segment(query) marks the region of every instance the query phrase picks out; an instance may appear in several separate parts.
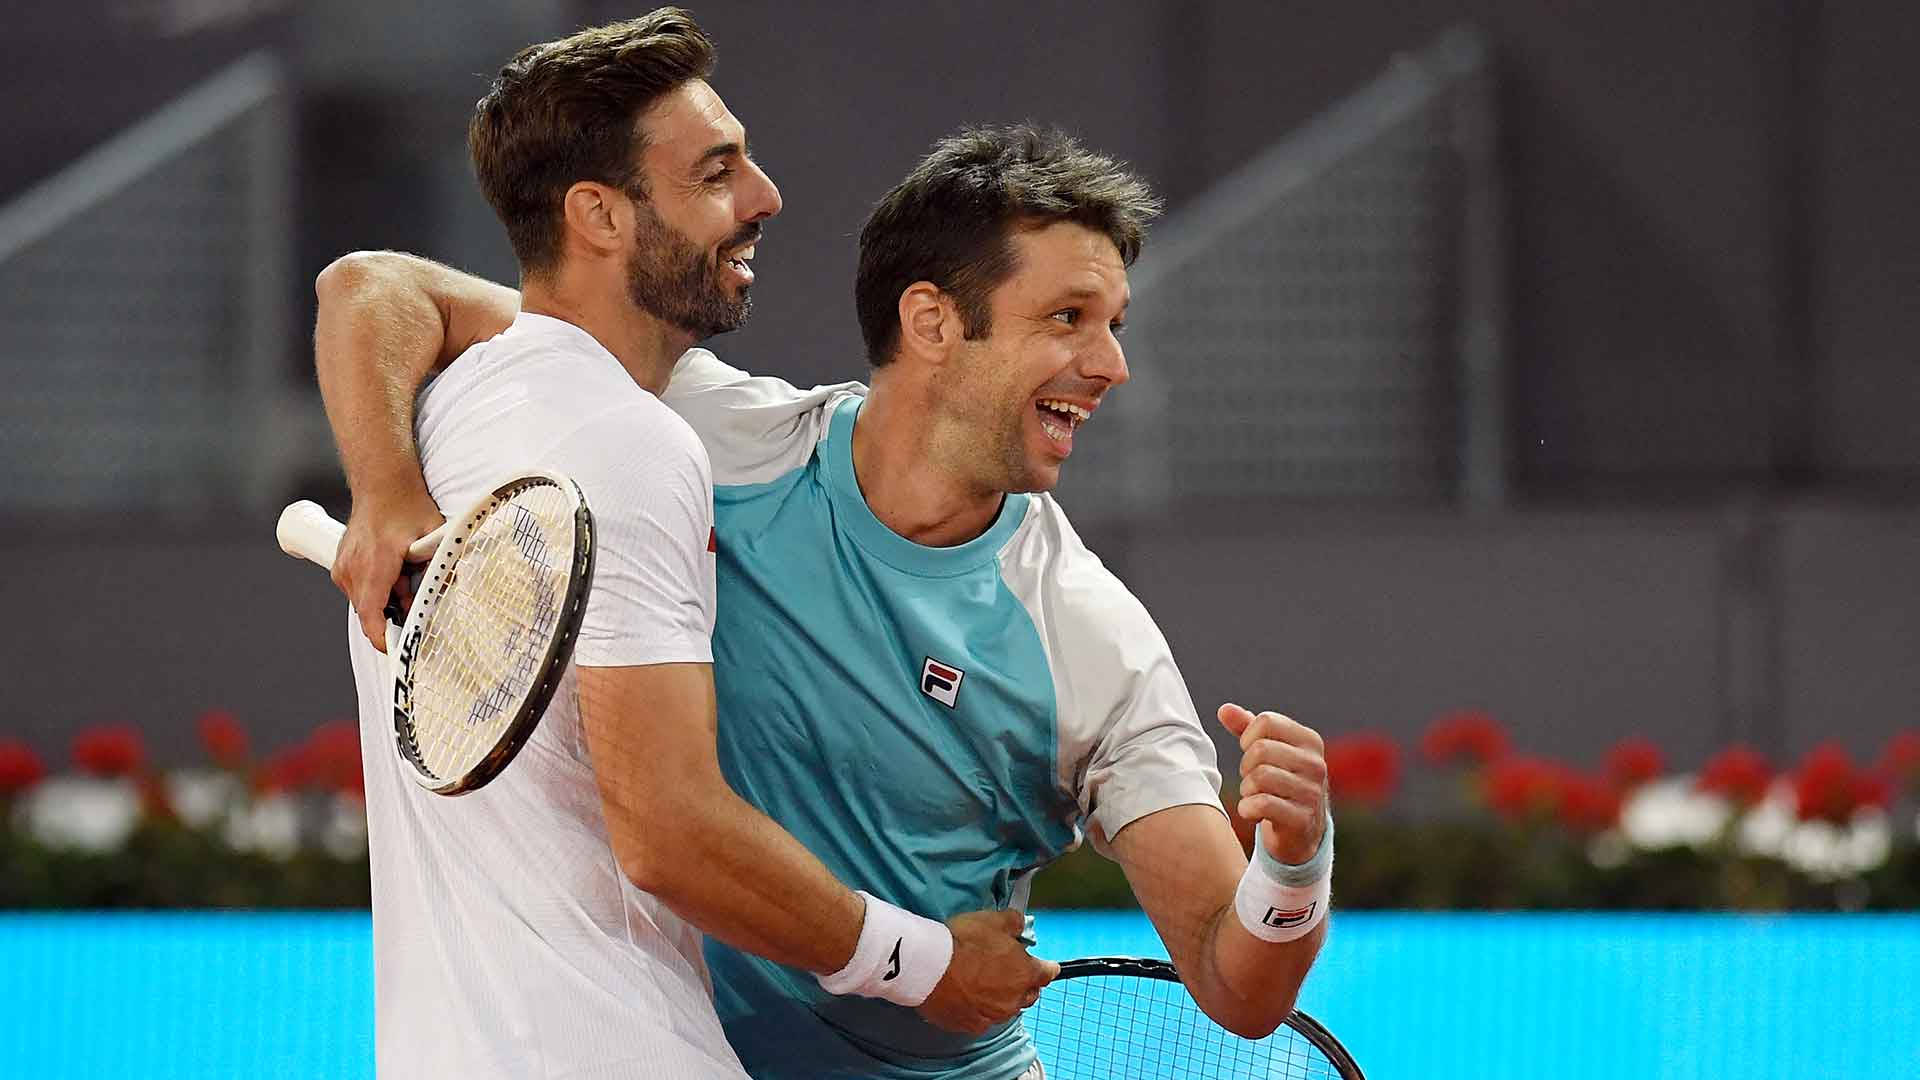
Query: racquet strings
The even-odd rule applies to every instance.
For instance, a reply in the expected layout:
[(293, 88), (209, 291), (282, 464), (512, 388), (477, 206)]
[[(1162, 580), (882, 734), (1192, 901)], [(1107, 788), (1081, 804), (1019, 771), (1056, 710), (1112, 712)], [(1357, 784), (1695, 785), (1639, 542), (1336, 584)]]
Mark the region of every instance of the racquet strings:
[(548, 482), (532, 481), (511, 492), (462, 542), (452, 576), (423, 630), (413, 676), (414, 736), (421, 763), (432, 775), (443, 778), (466, 776), (494, 747), (534, 688), (561, 621), (575, 550), (575, 504), (562, 489)]
[(1049, 1080), (1152, 1080), (1283, 1078), (1287, 1080), (1340, 1080), (1341, 1072), (1325, 1055), (1294, 1028), (1284, 1025), (1263, 1040), (1245, 1040), (1220, 1027), (1203, 1013), (1180, 982), (1133, 976), (1104, 976), (1056, 980), (1022, 1019), (1034, 1041)]

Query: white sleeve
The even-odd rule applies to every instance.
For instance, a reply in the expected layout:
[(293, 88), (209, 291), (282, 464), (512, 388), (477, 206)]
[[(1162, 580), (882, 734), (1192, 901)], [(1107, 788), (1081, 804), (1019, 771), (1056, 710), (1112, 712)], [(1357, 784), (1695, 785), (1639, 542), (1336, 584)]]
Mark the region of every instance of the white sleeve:
[(710, 546), (713, 523), (711, 479), (705, 452), (688, 427), (650, 398), (641, 404), (622, 404), (593, 417), (552, 447), (548, 463), (580, 484), (593, 519), (595, 551), (594, 575), (574, 657), (580, 666), (603, 667), (712, 661), (711, 639), (714, 617), (714, 559)]
[(1055, 687), (1060, 785), (1075, 798), (1096, 849), (1108, 854), (1108, 840), (1140, 817), (1177, 805), (1204, 804), (1222, 810), (1217, 755), (1162, 633), (1135, 596), (1083, 545), (1051, 498), (1037, 495), (1029, 526), (1001, 557), (1004, 580), (1029, 613), (1041, 635)]
[(1142, 606), (1127, 592), (1131, 610), (1089, 632), (1106, 637), (1091, 650), (1078, 680), (1079, 709), (1105, 721), (1085, 756), (1078, 795), (1095, 847), (1102, 850), (1127, 823), (1175, 805), (1206, 804), (1221, 810), (1219, 774), (1215, 746), (1203, 727), (1167, 643)]
[(692, 426), (708, 450), (715, 484), (727, 486), (768, 482), (807, 463), (824, 432), (833, 406), (849, 394), (865, 394), (866, 387), (854, 381), (802, 390), (778, 378), (751, 375), (724, 363), (706, 349), (693, 349), (682, 355), (661, 399)]

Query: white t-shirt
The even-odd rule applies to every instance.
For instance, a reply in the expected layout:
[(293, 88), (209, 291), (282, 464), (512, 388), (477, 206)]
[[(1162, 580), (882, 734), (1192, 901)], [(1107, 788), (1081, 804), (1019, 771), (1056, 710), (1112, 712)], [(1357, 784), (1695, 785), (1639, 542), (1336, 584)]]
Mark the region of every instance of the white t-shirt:
[[(384, 1078), (744, 1077), (713, 1010), (699, 933), (622, 874), (611, 847), (580, 723), (576, 675), (570, 668), (532, 738), (502, 774), (477, 792), (449, 799), (418, 787), (394, 748), (387, 662), (348, 620), (360, 709), (372, 869), (377, 1067)], [(711, 476), (707, 453), (687, 424), (639, 386), (591, 335), (564, 321), (523, 312), (504, 334), (474, 347), (429, 386), (418, 407), (417, 432), (428, 488), (443, 511), (454, 515), (509, 476), (535, 467), (562, 471), (581, 485), (596, 524), (596, 569), (574, 662), (591, 667), (710, 661), (715, 591)]]

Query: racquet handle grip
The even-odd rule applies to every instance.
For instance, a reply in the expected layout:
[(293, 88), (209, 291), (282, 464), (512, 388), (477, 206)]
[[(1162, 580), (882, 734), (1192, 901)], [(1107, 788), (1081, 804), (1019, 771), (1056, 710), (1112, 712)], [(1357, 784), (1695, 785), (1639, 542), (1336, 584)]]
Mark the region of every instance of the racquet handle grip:
[(330, 570), (346, 527), (326, 513), (324, 509), (312, 501), (302, 500), (286, 506), (279, 519), (276, 534), (280, 546), (287, 554), (310, 561)]

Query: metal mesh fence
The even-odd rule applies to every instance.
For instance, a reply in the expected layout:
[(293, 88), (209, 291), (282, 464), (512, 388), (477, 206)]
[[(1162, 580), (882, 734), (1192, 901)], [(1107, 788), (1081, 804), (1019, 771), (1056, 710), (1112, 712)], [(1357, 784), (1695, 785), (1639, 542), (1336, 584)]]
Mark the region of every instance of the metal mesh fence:
[(1485, 422), (1467, 409), (1468, 358), (1464, 332), (1487, 321), (1464, 308), (1479, 302), (1485, 273), (1466, 262), (1477, 247), (1463, 242), (1476, 223), (1469, 188), (1482, 177), (1464, 158), (1463, 125), (1483, 132), (1483, 56), (1475, 38), (1455, 37), (1397, 65), (1379, 80), (1269, 151), (1190, 209), (1163, 222), (1133, 276), (1131, 384), (1102, 408), (1097, 433), (1065, 475), (1063, 494), (1078, 513), (1116, 507), (1139, 512), (1186, 497), (1447, 500), (1464, 491), (1469, 425)]
[(227, 71), (0, 211), (0, 376), (8, 387), (0, 403), (0, 508), (9, 511), (124, 509), (243, 501), (257, 480), (259, 440), (280, 363), (287, 294), (284, 282), (287, 123), (280, 79), (270, 63), (256, 58)]

